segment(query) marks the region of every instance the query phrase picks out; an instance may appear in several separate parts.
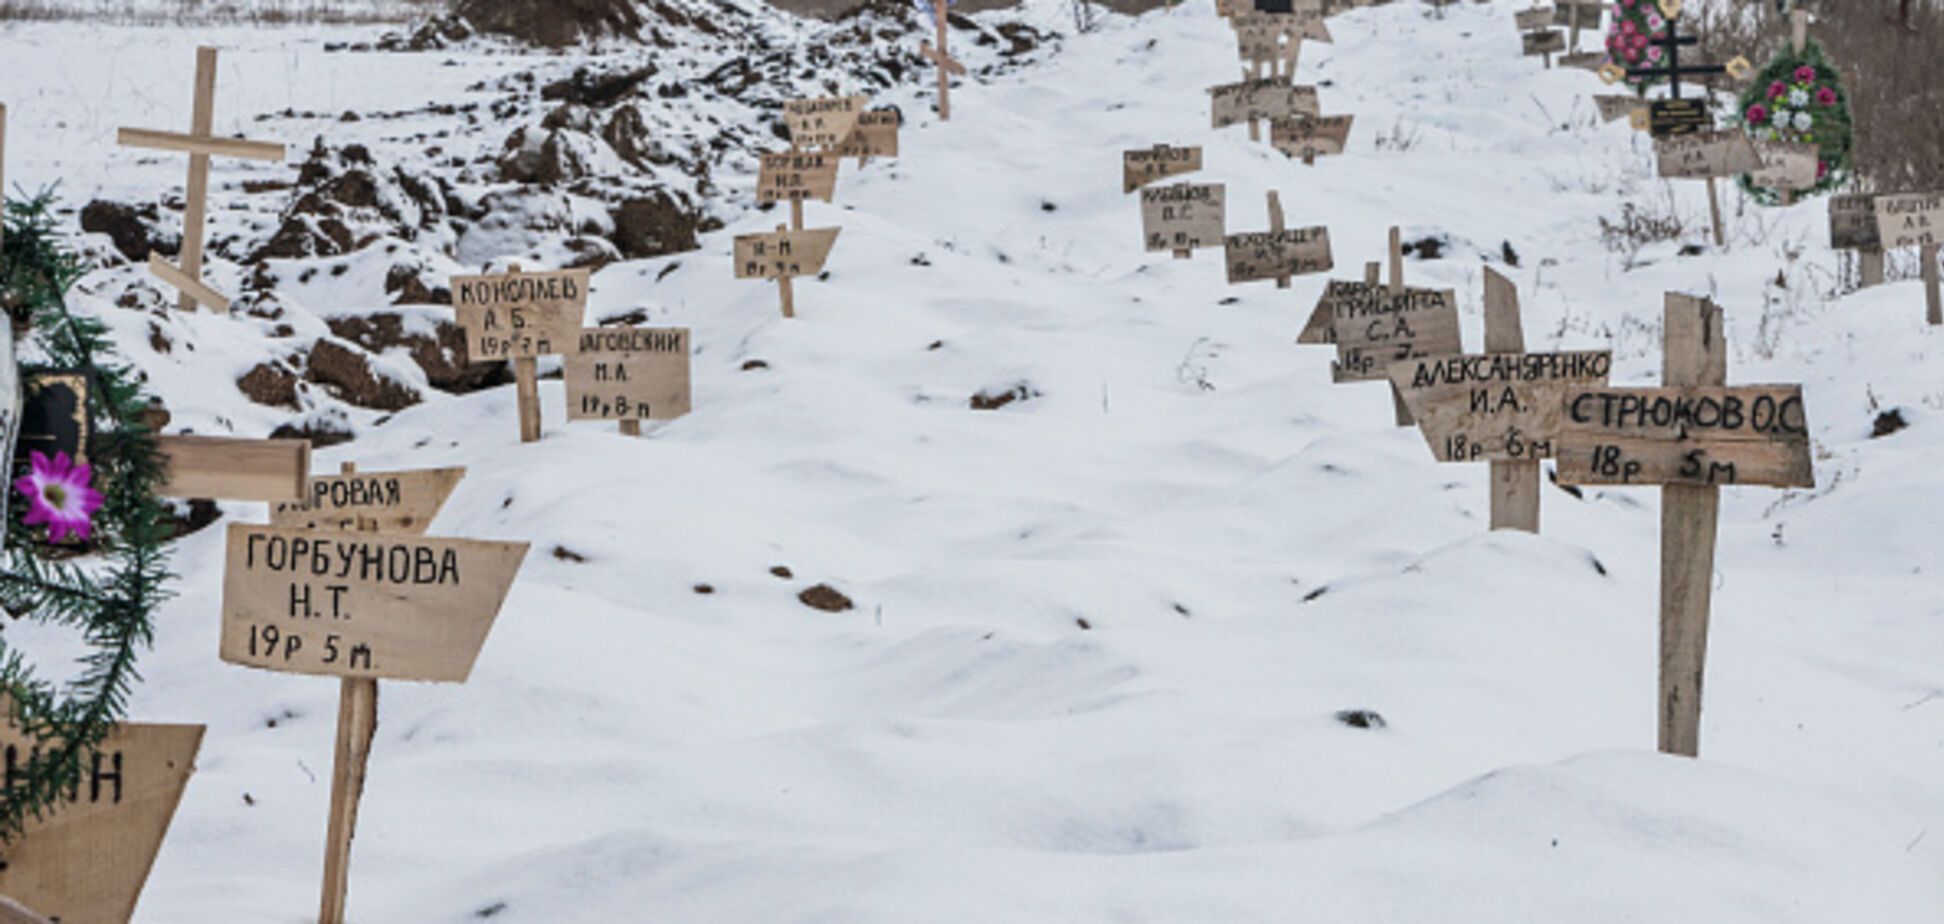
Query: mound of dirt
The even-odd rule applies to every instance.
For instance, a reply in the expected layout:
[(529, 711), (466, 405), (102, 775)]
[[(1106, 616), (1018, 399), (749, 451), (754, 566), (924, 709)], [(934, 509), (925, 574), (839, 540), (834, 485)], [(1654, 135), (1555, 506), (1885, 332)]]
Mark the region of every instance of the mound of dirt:
[(608, 37), (637, 37), (646, 21), (633, 0), (461, 0), (453, 11), (480, 31), (505, 35), (524, 41), (550, 47), (564, 47), (589, 39)]

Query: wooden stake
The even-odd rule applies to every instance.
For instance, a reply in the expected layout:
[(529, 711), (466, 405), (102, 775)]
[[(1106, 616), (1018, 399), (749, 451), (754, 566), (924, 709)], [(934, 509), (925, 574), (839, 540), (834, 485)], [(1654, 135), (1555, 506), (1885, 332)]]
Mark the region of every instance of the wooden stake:
[[(1664, 753), (1693, 757), (1697, 754), (1720, 493), (1719, 487), (1671, 484), (1662, 486), (1660, 699), (1659, 750)], [(1727, 358), (1721, 309), (1708, 301), (1669, 292), (1665, 303), (1664, 386), (1725, 386)]]
[(1885, 261), (1884, 252), (1879, 248), (1859, 250), (1860, 285), (1865, 288), (1882, 284), (1885, 280)]
[[(1401, 229), (1393, 225), (1389, 231), (1389, 250), (1390, 272), (1389, 293), (1393, 296), (1401, 296), (1405, 290), (1403, 275), (1403, 259), (1401, 245)], [(1393, 398), (1396, 425), (1400, 427), (1415, 427), (1415, 420), (1401, 394), (1392, 383), (1391, 390)]]
[[(280, 144), (213, 137), (215, 92), (217, 73), (217, 50), (212, 47), (198, 47), (191, 128), (188, 135), (132, 128), (118, 130), (119, 145), (189, 154), (189, 173), (186, 184), (183, 233), (179, 271), (156, 275), (179, 290), (178, 309), (193, 312), (199, 303), (218, 311), (227, 311), (228, 301), (202, 283), (210, 161), (213, 155), (273, 161), (283, 161), (286, 149)], [(151, 269), (168, 264), (151, 254)]]
[[(1541, 465), (1537, 458), (1522, 460), (1496, 460), (1490, 462), (1490, 516), (1492, 529), (1512, 529), (1535, 533), (1539, 532), (1540, 485)], [(1486, 353), (1521, 353), (1525, 350), (1517, 290), (1510, 280), (1488, 267), (1485, 271), (1484, 339)]]
[[(1262, 71), (1260, 62), (1256, 62), (1250, 67), (1242, 67), (1243, 79), (1247, 81), (1261, 78)], [(1249, 138), (1251, 142), (1259, 142), (1261, 138), (1260, 124), (1258, 120), (1251, 118), (1248, 122)]]
[(638, 419), (627, 419), (619, 421), (619, 432), (625, 436), (639, 437), (642, 432), (641, 421)]
[[(517, 405), (521, 443), (531, 443), (539, 441), (542, 435), (542, 416), (538, 388), (537, 357), (515, 357), (511, 361), (515, 377)], [(509, 264), (509, 272), (516, 274), (522, 272), (521, 263), (514, 262)]]
[[(1284, 212), (1280, 199), (1278, 191), (1272, 190), (1267, 193), (1267, 204), (1271, 235), (1278, 235), (1286, 229)], [(1285, 289), (1291, 286), (1291, 276), (1283, 275), (1276, 278), (1276, 287)]]
[(1926, 290), (1928, 323), (1932, 325), (1944, 325), (1944, 292), (1940, 292), (1939, 244), (1930, 244), (1920, 247), (1921, 275)]
[(949, 85), (951, 60), (949, 51), (948, 18), (947, 0), (934, 0), (933, 4), (937, 41), (935, 62), (937, 66), (938, 96), (938, 107), (941, 121), (948, 122), (950, 118)]
[[(366, 780), (370, 753), (377, 725), (377, 680), (368, 678), (342, 678), (340, 696), (319, 924), (341, 924), (345, 919), (348, 889), (348, 871), (359, 806)], [(345, 462), (340, 470), (347, 475), (356, 473), (355, 463)]]
[(1372, 261), (1366, 264), (1365, 271), (1365, 284), (1375, 286), (1381, 282), (1382, 263)]
[(4, 253), (5, 205), (5, 161), (7, 110), (5, 104), (0, 104), (0, 253)]
[(790, 199), (791, 219), (790, 230), (804, 230), (804, 204), (802, 199)]
[(1790, 12), (1791, 33), (1791, 48), (1798, 54), (1802, 52), (1805, 46), (1809, 14), (1805, 8), (1797, 7)]
[(1718, 248), (1725, 248), (1725, 240), (1724, 225), (1715, 176), (1709, 176), (1706, 181), (1710, 209), (1711, 223), (1715, 243)]
[(1570, 32), (1569, 45), (1569, 53), (1578, 53), (1580, 49), (1581, 23), (1581, 8), (1578, 3), (1574, 3), (1569, 6), (1569, 28)]

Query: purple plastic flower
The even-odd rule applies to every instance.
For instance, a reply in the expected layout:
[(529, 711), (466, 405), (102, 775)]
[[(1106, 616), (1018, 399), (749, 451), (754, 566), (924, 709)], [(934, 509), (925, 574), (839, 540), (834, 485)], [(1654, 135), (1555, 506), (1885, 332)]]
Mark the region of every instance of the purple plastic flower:
[(1766, 107), (1758, 103), (1750, 106), (1746, 112), (1746, 117), (1749, 123), (1754, 124), (1760, 124), (1765, 123), (1768, 119), (1769, 113)]
[(1767, 96), (1771, 99), (1779, 99), (1787, 93), (1787, 88), (1784, 82), (1777, 80), (1770, 85)]
[(1803, 65), (1794, 72), (1794, 76), (1797, 82), (1802, 83), (1812, 83), (1816, 78), (1816, 70), (1813, 66), (1807, 65)]
[(52, 461), (36, 450), (31, 456), (32, 472), (15, 480), (14, 487), (28, 497), (32, 506), (22, 522), (29, 526), (47, 524), (49, 531), (49, 542), (59, 543), (70, 535), (81, 541), (89, 539), (92, 530), (91, 515), (103, 505), (104, 496), (91, 487), (92, 471), (88, 464), (74, 464), (66, 453), (58, 453)]
[(1838, 98), (1834, 89), (1829, 87), (1824, 87), (1817, 92), (1817, 101), (1822, 105), (1826, 107), (1836, 105)]

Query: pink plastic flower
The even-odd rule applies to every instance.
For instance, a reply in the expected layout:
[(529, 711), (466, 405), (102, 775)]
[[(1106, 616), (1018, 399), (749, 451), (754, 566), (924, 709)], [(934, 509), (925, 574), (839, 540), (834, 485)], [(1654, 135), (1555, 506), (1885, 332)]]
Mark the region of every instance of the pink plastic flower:
[(1637, 30), (1636, 25), (1630, 20), (1624, 20), (1621, 24), (1621, 32), (1630, 35), (1634, 34)]
[(1819, 181), (1826, 177), (1829, 166), (1827, 162), (1819, 160), (1817, 176)]
[(1636, 5), (1637, 0), (1622, 0), (1624, 7), (1631, 8)]
[(1647, 49), (1647, 56), (1650, 61), (1657, 62), (1663, 57), (1663, 49), (1658, 46)]
[(1817, 99), (1820, 104), (1827, 107), (1836, 105), (1838, 98), (1836, 93), (1833, 88), (1827, 87), (1818, 90)]
[(1814, 81), (1817, 75), (1814, 67), (1809, 65), (1803, 65), (1796, 70), (1794, 74), (1796, 81), (1800, 83), (1810, 83)]
[(1637, 62), (1641, 56), (1638, 51), (1631, 48), (1625, 51), (1625, 56), (1628, 61), (1633, 62)]
[(1787, 93), (1787, 88), (1784, 82), (1777, 80), (1770, 85), (1767, 96), (1771, 99), (1779, 99)]
[(31, 507), (22, 522), (29, 526), (47, 524), (49, 531), (49, 542), (60, 543), (69, 535), (86, 542), (92, 530), (91, 515), (103, 505), (104, 496), (91, 487), (92, 471), (88, 464), (74, 464), (66, 453), (58, 453), (52, 461), (36, 450), (31, 456), (31, 473), (15, 480), (14, 487), (29, 498)]
[(1760, 124), (1765, 123), (1768, 119), (1769, 113), (1765, 106), (1759, 104), (1755, 104), (1750, 106), (1746, 112), (1746, 118), (1752, 124)]

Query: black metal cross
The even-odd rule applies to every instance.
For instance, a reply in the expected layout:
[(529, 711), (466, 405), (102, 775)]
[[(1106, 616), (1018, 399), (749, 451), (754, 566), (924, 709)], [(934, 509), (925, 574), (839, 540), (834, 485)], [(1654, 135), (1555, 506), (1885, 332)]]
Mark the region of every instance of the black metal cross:
[(1642, 66), (1627, 68), (1627, 75), (1634, 77), (1664, 77), (1670, 80), (1670, 99), (1681, 99), (1680, 77), (1685, 76), (1701, 76), (1727, 73), (1726, 66), (1715, 64), (1681, 66), (1679, 60), (1679, 49), (1684, 46), (1691, 46), (1699, 43), (1699, 37), (1678, 35), (1679, 16), (1667, 19), (1667, 31), (1664, 38), (1650, 40), (1648, 44), (1666, 49), (1667, 64), (1663, 67)]

